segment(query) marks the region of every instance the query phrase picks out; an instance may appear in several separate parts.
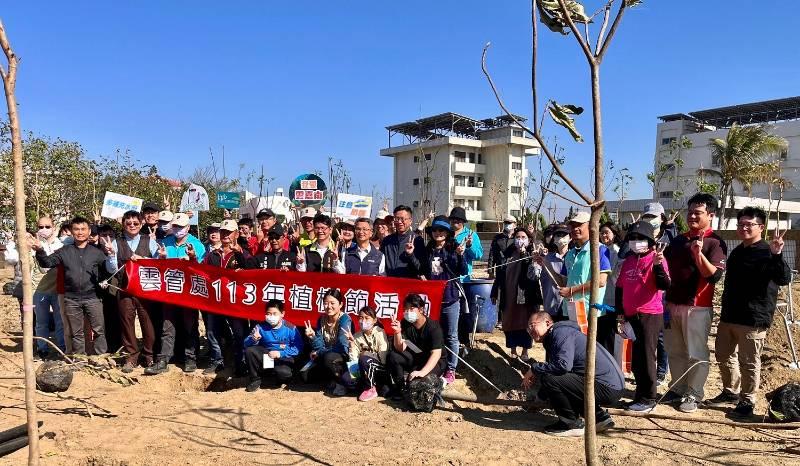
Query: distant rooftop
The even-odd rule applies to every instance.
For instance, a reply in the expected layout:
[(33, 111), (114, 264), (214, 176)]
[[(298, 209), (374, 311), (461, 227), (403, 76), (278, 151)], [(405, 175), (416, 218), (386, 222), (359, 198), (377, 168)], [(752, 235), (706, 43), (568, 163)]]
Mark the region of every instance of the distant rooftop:
[(662, 121), (666, 122), (683, 120), (696, 121), (717, 127), (731, 127), (734, 123), (741, 125), (764, 123), (796, 119), (800, 119), (800, 96), (743, 104), (730, 106), (684, 113), (665, 115), (657, 117)]
[[(488, 119), (478, 120), (452, 112), (448, 112), (412, 121), (397, 124), (385, 127), (389, 133), (390, 147), (392, 135), (402, 134), (408, 144), (426, 141), (432, 139), (450, 136), (477, 139), (480, 131), (514, 125), (513, 120), (507, 114)], [(519, 122), (525, 122), (526, 118), (514, 114)]]

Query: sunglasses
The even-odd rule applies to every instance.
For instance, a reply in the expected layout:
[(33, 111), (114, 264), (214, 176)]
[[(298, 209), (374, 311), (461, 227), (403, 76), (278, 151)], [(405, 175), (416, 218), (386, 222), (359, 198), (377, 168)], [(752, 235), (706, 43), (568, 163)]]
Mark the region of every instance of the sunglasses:
[(38, 229), (52, 229), (52, 226), (50, 225), (38, 225)]
[(142, 224), (138, 222), (127, 222), (126, 221), (125, 226), (139, 226)]

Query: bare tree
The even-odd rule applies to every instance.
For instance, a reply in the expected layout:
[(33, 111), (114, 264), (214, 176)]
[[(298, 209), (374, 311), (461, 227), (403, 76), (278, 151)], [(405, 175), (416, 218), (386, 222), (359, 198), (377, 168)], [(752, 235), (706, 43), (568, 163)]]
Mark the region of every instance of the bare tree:
[(6, 98), (12, 142), (14, 177), (14, 196), (17, 243), (19, 249), (23, 291), (23, 354), (25, 379), (25, 399), (27, 419), (28, 445), (28, 465), (37, 465), (39, 461), (38, 431), (36, 405), (36, 384), (33, 363), (33, 315), (30, 247), (28, 242), (26, 224), (22, 140), (15, 93), (18, 59), (9, 42), (3, 23), (0, 20), (0, 44), (8, 63), (8, 70), (0, 64), (0, 77), (2, 77)]
[(506, 192), (506, 188), (504, 184), (496, 178), (492, 177), (487, 184), (488, 188), (488, 197), (491, 205), (492, 213), (495, 219), (498, 230), (499, 232), (503, 219), (503, 215), (499, 203), (502, 195)]
[(418, 217), (424, 217), (430, 212), (436, 212), (438, 206), (442, 199), (442, 195), (446, 193), (449, 186), (444, 187), (442, 183), (449, 179), (436, 164), (440, 157), (441, 148), (438, 148), (434, 151), (430, 153), (425, 153), (421, 143), (418, 143), (415, 159), (418, 175), (417, 198), (418, 210), (419, 208)]
[[(531, 0), (532, 45), (531, 85), (534, 116), (532, 129), (524, 126), (504, 104), (486, 67), (486, 56), (490, 43), (484, 47), (482, 58), (482, 69), (501, 107), (511, 119), (537, 140), (542, 149), (559, 176), (582, 201), (575, 203), (591, 208), (590, 222), (591, 302), (598, 303), (602, 301), (600, 294), (599, 239), (599, 224), (604, 208), (604, 155), (600, 85), (600, 69), (602, 61), (628, 7), (638, 5), (642, 0), (608, 0), (601, 9), (591, 16), (586, 15), (584, 7), (580, 2), (573, 0)], [(537, 70), (538, 18), (552, 31), (566, 35), (571, 33), (584, 55), (588, 64), (592, 101), (594, 159), (594, 197), (590, 196), (575, 184), (563, 171), (543, 138), (538, 121)], [(586, 463), (591, 466), (599, 464), (596, 448), (595, 414), (594, 410), (595, 398), (594, 388), (597, 327), (597, 309), (589, 306), (586, 358), (587, 364), (585, 375), (585, 453)], [(584, 140), (576, 129), (572, 115), (580, 115), (584, 109), (573, 105), (560, 105), (550, 100), (547, 109), (554, 121), (568, 130), (575, 140), (579, 142)], [(602, 14), (600, 29), (593, 49), (589, 28), (593, 18)], [(608, 30), (609, 22), (612, 15), (612, 8), (616, 1), (620, 5)], [(576, 23), (583, 24), (585, 35), (577, 28)]]

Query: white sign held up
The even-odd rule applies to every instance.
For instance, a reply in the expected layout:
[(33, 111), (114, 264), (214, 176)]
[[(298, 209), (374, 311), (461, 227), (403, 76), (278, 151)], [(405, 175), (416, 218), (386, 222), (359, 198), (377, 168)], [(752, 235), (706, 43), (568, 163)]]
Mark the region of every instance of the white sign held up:
[(142, 199), (108, 191), (106, 190), (101, 213), (101, 216), (110, 219), (116, 219), (122, 217), (125, 212), (133, 210), (139, 212), (141, 209), (143, 201)]

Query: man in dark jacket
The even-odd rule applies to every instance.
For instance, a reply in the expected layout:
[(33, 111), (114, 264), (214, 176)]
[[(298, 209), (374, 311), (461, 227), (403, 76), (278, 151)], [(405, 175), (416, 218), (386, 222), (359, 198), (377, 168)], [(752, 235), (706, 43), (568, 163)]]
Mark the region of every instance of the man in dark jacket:
[(414, 245), (414, 252), (420, 263), (425, 261), (424, 255), (425, 248), (424, 240), (415, 234), (412, 227), (413, 220), (411, 207), (400, 205), (394, 209), (394, 221), (395, 232), (383, 239), (380, 249), (385, 258), (386, 275), (391, 277), (412, 278), (419, 278), (408, 266), (408, 261), (402, 256), (405, 249), (405, 245), (410, 242)]
[(731, 415), (735, 417), (748, 418), (752, 416), (756, 401), (756, 393), (759, 387), (761, 355), (767, 331), (771, 324), (776, 306), (778, 287), (791, 283), (791, 270), (781, 255), (784, 245), (783, 234), (776, 233), (770, 244), (761, 239), (767, 218), (766, 213), (758, 207), (746, 207), (737, 213), (737, 236), (743, 241), (729, 255), (726, 265), (725, 284), (722, 299), (722, 308), (715, 346), (715, 354), (719, 365), (723, 388), (721, 393), (713, 399), (706, 401), (706, 405), (719, 407), (739, 401)]
[(489, 258), (488, 256), (489, 277), (494, 278), (496, 274), (496, 269), (491, 268), (502, 264), (504, 260), (504, 253), (514, 242), (514, 233), (516, 226), (516, 219), (512, 216), (507, 216), (504, 220), (504, 226), (503, 231), (497, 234), (492, 241), (490, 248)]
[(269, 249), (250, 258), (250, 265), (246, 268), (259, 269), (278, 269), (282, 271), (286, 271), (295, 270), (296, 264), (296, 258), (294, 252), (284, 250), (282, 246), (282, 236), (280, 231), (274, 229), (267, 234)]
[[(524, 375), (523, 388), (529, 388), (537, 377), (541, 381), (541, 387), (537, 396), (548, 401), (560, 420), (546, 428), (545, 432), (553, 436), (574, 437), (583, 435), (584, 423), (579, 417), (584, 415), (584, 387), (587, 339), (575, 322), (567, 321), (554, 323), (552, 318), (547, 312), (541, 311), (533, 314), (529, 319), (528, 330), (535, 341), (543, 344), (546, 352), (546, 362), (531, 362), (531, 369)], [(614, 423), (608, 412), (599, 407), (614, 403), (620, 399), (624, 388), (624, 378), (614, 358), (598, 343), (596, 347), (595, 402), (596, 430), (601, 431), (613, 427)]]
[(372, 235), (372, 222), (367, 218), (358, 218), (355, 222), (354, 228), (355, 234), (355, 241), (351, 247), (346, 250), (344, 261), (347, 274), (354, 274), (378, 276), (385, 276), (385, 259), (383, 254), (371, 244), (370, 239)]
[(107, 353), (103, 307), (100, 297), (100, 271), (107, 258), (100, 249), (89, 244), (90, 231), (89, 221), (82, 217), (75, 217), (71, 224), (73, 243), (65, 246), (50, 255), (46, 254), (38, 240), (34, 238), (31, 248), (36, 251), (36, 259), (41, 267), (51, 268), (61, 265), (64, 270), (65, 302), (65, 314), (72, 330), (72, 349), (75, 354), (85, 354), (84, 316), (88, 317), (94, 336), (94, 349), (97, 354)]

